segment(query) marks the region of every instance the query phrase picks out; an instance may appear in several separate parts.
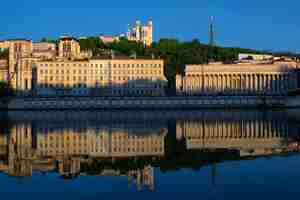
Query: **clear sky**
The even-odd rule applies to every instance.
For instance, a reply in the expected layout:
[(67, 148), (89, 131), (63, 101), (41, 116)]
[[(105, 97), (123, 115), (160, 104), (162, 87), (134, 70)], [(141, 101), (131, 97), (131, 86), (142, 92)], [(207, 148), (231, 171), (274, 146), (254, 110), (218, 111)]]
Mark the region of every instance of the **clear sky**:
[(128, 23), (132, 23), (138, 18), (144, 21), (152, 16), (154, 23), (154, 40), (167, 37), (176, 38), (183, 40), (190, 40), (196, 38), (203, 42), (207, 43), (208, 39), (208, 26), (209, 16), (215, 16), (216, 36), (216, 44), (224, 46), (236, 46), (266, 50), (275, 50), (277, 51), (286, 50), (300, 53), (300, 0), (294, 0), (215, 0), (98, 0), (1, 0), (0, 22), (0, 39), (13, 38), (18, 37), (38, 40), (43, 37), (57, 37), (64, 33), (68, 33), (78, 37), (79, 36), (107, 34), (118, 34), (126, 31)]

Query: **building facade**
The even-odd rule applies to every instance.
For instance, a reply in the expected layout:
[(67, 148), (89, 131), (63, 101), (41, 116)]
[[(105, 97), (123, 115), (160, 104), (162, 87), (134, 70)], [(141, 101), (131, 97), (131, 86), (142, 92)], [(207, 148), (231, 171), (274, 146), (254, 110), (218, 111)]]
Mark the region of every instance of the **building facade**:
[(266, 95), (286, 95), (289, 89), (297, 88), (297, 77), (294, 71), (297, 67), (297, 64), (292, 62), (279, 62), (281, 63), (269, 64), (233, 64), (229, 65), (221, 64), (197, 65), (186, 65), (184, 75), (176, 75), (176, 85), (177, 95), (186, 95), (190, 96), (195, 95), (253, 95), (257, 96)]
[(102, 35), (100, 36), (99, 37), (99, 38), (102, 42), (106, 44), (109, 43), (118, 42), (119, 41), (119, 37), (117, 36)]
[(57, 157), (61, 156), (65, 157), (72, 156), (109, 157), (119, 158), (117, 157), (157, 156), (163, 156), (165, 151), (164, 148), (164, 143), (167, 132), (167, 130), (161, 130), (161, 132), (153, 132), (152, 134), (140, 135), (135, 135), (124, 129), (110, 130), (106, 128), (102, 128), (97, 130), (93, 129), (85, 129), (84, 132), (71, 130), (63, 130), (42, 128), (44, 129), (38, 130), (37, 137), (37, 155), (44, 157)]
[(59, 42), (58, 47), (59, 57), (62, 58), (71, 59), (75, 59), (79, 57), (80, 55), (80, 46), (78, 41), (76, 38), (69, 36), (61, 36)]
[(31, 57), (32, 55), (33, 49), (32, 42), (31, 40), (19, 39), (17, 40), (9, 40), (9, 77), (8, 75), (9, 82), (11, 86), (14, 90), (17, 90), (18, 88), (18, 79), (23, 77), (18, 77), (18, 76), (20, 69), (19, 69), (21, 65), (20, 66), (21, 59), (25, 58), (26, 57)]
[(151, 19), (147, 22), (147, 24), (142, 26), (141, 21), (137, 20), (135, 25), (136, 26), (132, 27), (129, 25), (127, 34), (126, 35), (128, 40), (130, 41), (134, 41), (143, 43), (146, 46), (151, 46), (153, 41), (153, 23)]
[(33, 57), (44, 59), (54, 59), (57, 55), (56, 44), (45, 42), (39, 42), (37, 43), (33, 43)]
[(274, 56), (273, 55), (265, 54), (251, 54), (242, 53), (238, 54), (239, 61), (240, 60), (254, 60), (258, 61), (267, 60), (273, 60), (274, 58)]
[(37, 76), (36, 89), (37, 95), (48, 96), (57, 96), (61, 95), (70, 96), (163, 96), (166, 83), (166, 79), (164, 76), (164, 68), (162, 60), (146, 59), (90, 59), (92, 60), (80, 61), (40, 61), (36, 62)]
[(202, 149), (208, 149), (212, 150), (219, 149), (227, 149), (238, 150), (241, 156), (269, 155), (272, 154), (278, 150), (287, 148), (294, 144), (291, 139), (291, 134), (294, 128), (287, 123), (282, 122), (282, 119), (269, 119), (265, 120), (253, 119), (244, 119), (240, 120), (232, 119), (204, 119), (206, 120), (193, 121), (193, 120), (177, 121), (176, 126), (176, 134), (177, 140), (183, 141), (185, 144), (187, 149), (191, 150)]
[(9, 49), (10, 43), (9, 45), (9, 41), (5, 40), (1, 41), (0, 42), (0, 52), (6, 49)]
[(8, 78), (8, 62), (5, 58), (4, 60), (0, 60), (0, 82), (7, 82)]
[(37, 76), (36, 65), (37, 61), (41, 58), (27, 57), (23, 57), (25, 58), (20, 59), (18, 63), (18, 70), (15, 74), (14, 76), (16, 81), (16, 95), (21, 96), (31, 96), (36, 94), (35, 88), (36, 90)]

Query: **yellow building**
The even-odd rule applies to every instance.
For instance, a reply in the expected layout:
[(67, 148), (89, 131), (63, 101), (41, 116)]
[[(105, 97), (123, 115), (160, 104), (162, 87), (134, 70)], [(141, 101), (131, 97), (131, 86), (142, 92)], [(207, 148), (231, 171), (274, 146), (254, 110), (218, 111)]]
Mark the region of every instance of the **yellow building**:
[(37, 77), (37, 94), (49, 96), (58, 95), (87, 96), (91, 95), (108, 96), (160, 96), (164, 95), (164, 87), (166, 83), (166, 79), (164, 76), (164, 71), (163, 60), (147, 59), (120, 59), (117, 58), (113, 59), (94, 59), (83, 61), (36, 61)]
[(37, 58), (46, 59), (54, 59), (57, 55), (56, 44), (45, 42), (36, 42), (38, 43), (33, 43), (33, 57)]
[(80, 46), (78, 41), (76, 38), (69, 36), (62, 36), (59, 41), (58, 48), (59, 57), (61, 58), (72, 59), (70, 60), (78, 58), (80, 55)]
[(35, 91), (34, 88), (36, 84), (36, 81), (37, 77), (35, 63), (40, 59), (38, 58), (29, 57), (25, 57), (21, 59), (20, 58), (18, 65), (18, 71), (14, 74), (15, 78), (17, 87), (18, 88), (16, 92), (17, 95), (26, 96), (31, 95), (35, 95)]
[(18, 74), (20, 66), (21, 59), (27, 57), (31, 57), (33, 49), (32, 42), (31, 40), (19, 39), (15, 39), (17, 40), (9, 40), (9, 77), (8, 77), (11, 87), (16, 90), (18, 87)]
[(153, 41), (153, 23), (151, 19), (147, 22), (147, 24), (143, 26), (141, 23), (141, 21), (137, 20), (135, 25), (136, 26), (132, 27), (129, 25), (127, 34), (127, 39), (130, 41), (134, 41), (143, 43), (146, 46), (151, 46)]
[(144, 135), (139, 135), (131, 134), (127, 131), (121, 130), (119, 131), (117, 130), (112, 133), (111, 138), (111, 154), (109, 154), (113, 157), (121, 157), (144, 156), (163, 156), (165, 152), (164, 148), (165, 144), (164, 141), (167, 134), (167, 130), (162, 130), (162, 132), (160, 133), (156, 133)]
[(6, 60), (0, 60), (0, 82), (7, 82), (8, 74), (8, 61)]
[(9, 49), (10, 44), (8, 40), (2, 40), (4, 41), (0, 41), (0, 51), (2, 51), (6, 49)]
[(167, 131), (162, 129), (160, 133), (154, 132), (152, 134), (140, 135), (136, 135), (124, 129), (111, 130), (104, 128), (98, 130), (92, 129), (87, 129), (79, 131), (70, 129), (63, 130), (47, 128), (43, 128), (37, 132), (37, 155), (42, 157), (49, 156), (58, 158), (60, 157), (77, 156), (106, 157), (123, 157), (146, 156), (164, 156), (164, 142)]
[(178, 95), (285, 95), (289, 89), (295, 88), (297, 84), (297, 79), (295, 71), (297, 64), (293, 62), (279, 62), (274, 64), (224, 64), (194, 65), (186, 65), (185, 70), (183, 75), (176, 75), (176, 87)]
[(265, 54), (252, 54), (240, 53), (238, 56), (239, 60), (252, 60), (257, 61), (272, 60), (274, 59), (274, 56), (273, 55)]
[(176, 126), (176, 136), (178, 140), (184, 139), (186, 143), (187, 149), (227, 149), (250, 150), (258, 151), (268, 149), (282, 148), (287, 147), (288, 143), (289, 126), (288, 123), (281, 123), (275, 120), (258, 120), (254, 119), (234, 120), (229, 118), (227, 119), (210, 119), (194, 121), (194, 120), (177, 121)]
[(103, 35), (99, 36), (99, 38), (104, 44), (116, 42), (119, 42), (120, 39), (119, 36), (112, 36), (106, 35)]

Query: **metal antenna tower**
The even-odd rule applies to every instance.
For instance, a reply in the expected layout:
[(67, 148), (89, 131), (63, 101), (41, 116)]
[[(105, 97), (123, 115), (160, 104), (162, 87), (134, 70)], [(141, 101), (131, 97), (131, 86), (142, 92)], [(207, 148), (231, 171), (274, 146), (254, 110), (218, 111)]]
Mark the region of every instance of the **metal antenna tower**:
[(214, 17), (212, 16), (210, 17), (209, 26), (209, 61), (213, 61), (214, 59), (213, 50), (215, 43), (215, 37), (214, 22)]
[(210, 17), (209, 26), (209, 44), (210, 46), (214, 46), (214, 17), (212, 16)]

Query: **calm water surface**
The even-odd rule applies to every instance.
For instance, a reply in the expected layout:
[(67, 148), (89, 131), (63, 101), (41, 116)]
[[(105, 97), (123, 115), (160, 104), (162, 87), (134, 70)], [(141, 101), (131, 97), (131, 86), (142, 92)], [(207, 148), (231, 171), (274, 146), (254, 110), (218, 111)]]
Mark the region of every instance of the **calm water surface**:
[(60, 199), (143, 199), (247, 199), (298, 199), (300, 194), (300, 111), (244, 111), (237, 110), (233, 111), (100, 111), (92, 112), (88, 111), (10, 112), (1, 112), (0, 117), (0, 189), (1, 199), (41, 199), (45, 200)]

